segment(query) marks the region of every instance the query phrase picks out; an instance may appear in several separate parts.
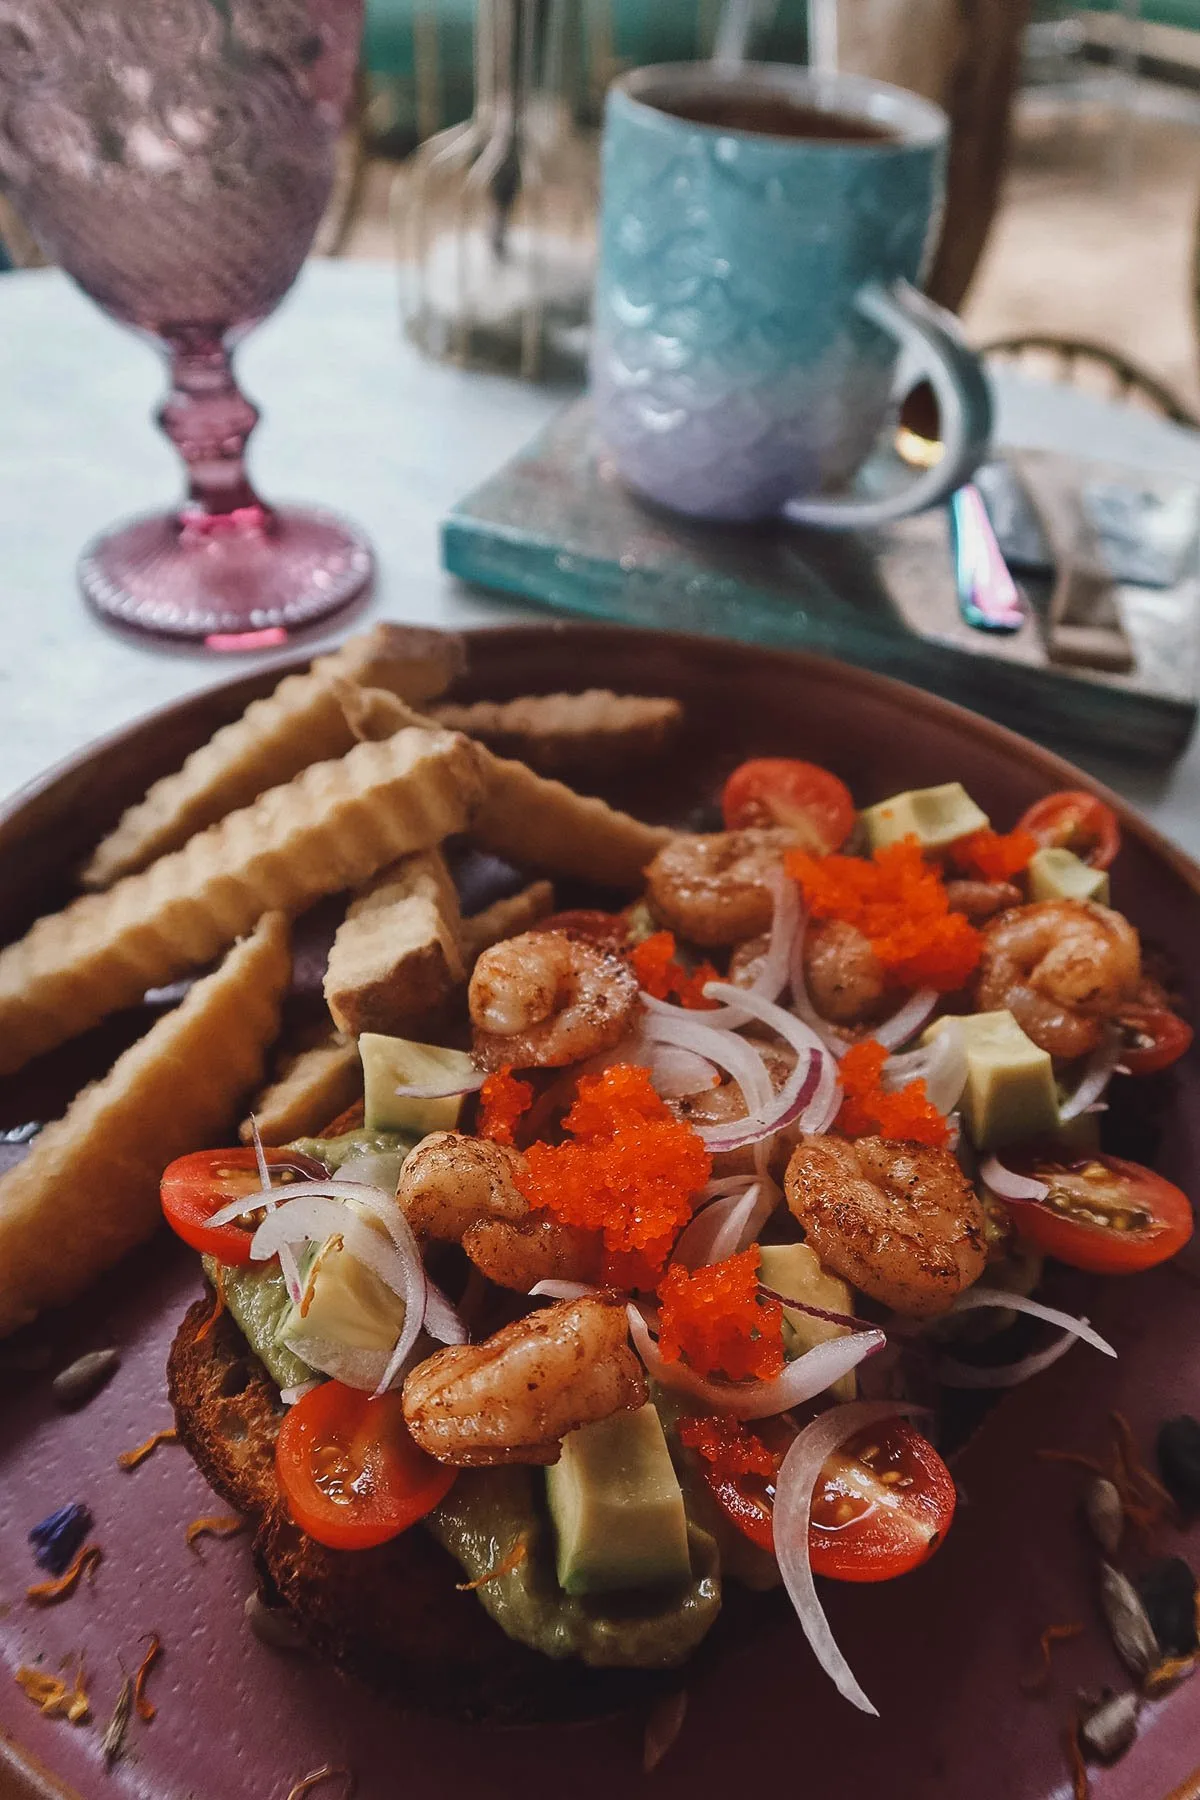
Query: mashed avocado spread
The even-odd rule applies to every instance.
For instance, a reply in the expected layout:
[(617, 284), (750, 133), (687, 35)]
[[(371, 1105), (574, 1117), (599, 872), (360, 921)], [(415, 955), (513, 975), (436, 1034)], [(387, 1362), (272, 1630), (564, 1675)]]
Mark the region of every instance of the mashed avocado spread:
[(332, 1138), (298, 1138), (286, 1147), (323, 1162), (332, 1174), (353, 1158), (371, 1154), (406, 1153), (417, 1143), (419, 1134), (384, 1130), (373, 1130), (361, 1127)]

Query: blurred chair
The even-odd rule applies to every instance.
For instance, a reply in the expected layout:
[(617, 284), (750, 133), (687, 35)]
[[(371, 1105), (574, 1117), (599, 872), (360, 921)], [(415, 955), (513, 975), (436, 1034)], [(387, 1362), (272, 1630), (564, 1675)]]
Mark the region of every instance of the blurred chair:
[(1057, 382), (1112, 402), (1127, 404), (1189, 428), (1200, 428), (1200, 419), (1182, 399), (1156, 377), (1120, 353), (1089, 340), (1062, 338), (1047, 334), (1025, 334), (991, 341), (977, 347), (982, 355), (1039, 379)]

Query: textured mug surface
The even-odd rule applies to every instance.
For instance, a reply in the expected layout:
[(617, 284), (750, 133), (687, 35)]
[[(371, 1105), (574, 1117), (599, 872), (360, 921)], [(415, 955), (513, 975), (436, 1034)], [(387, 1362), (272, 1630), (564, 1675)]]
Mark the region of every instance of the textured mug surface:
[[(896, 338), (858, 311), (855, 299), (869, 286), (918, 281), (936, 240), (944, 192), (947, 120), (937, 107), (913, 95), (860, 77), (822, 75), (782, 65), (752, 65), (729, 75), (699, 64), (636, 70), (609, 91), (603, 149), (603, 192), (592, 379), (600, 435), (624, 479), (640, 493), (672, 509), (715, 519), (749, 519), (776, 514), (791, 498), (838, 490), (860, 469), (886, 422), (897, 355)], [(662, 106), (686, 110), (690, 97), (714, 92), (783, 93), (800, 106), (872, 123), (889, 135), (841, 139), (780, 137), (694, 122)]]

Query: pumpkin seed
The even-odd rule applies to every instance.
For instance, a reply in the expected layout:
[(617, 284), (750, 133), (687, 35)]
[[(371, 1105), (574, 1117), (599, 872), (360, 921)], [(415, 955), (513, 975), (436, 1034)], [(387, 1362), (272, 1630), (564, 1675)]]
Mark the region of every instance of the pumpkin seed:
[(57, 1374), (51, 1384), (55, 1400), (64, 1409), (72, 1410), (81, 1407), (98, 1394), (116, 1372), (120, 1364), (119, 1352), (114, 1348), (106, 1348), (84, 1354)]
[(1124, 1530), (1124, 1515), (1119, 1493), (1114, 1483), (1105, 1477), (1097, 1477), (1090, 1482), (1085, 1492), (1084, 1503), (1085, 1515), (1095, 1540), (1108, 1557), (1116, 1556)]
[(1161, 1658), (1161, 1652), (1152, 1625), (1137, 1591), (1126, 1577), (1107, 1563), (1102, 1563), (1100, 1583), (1101, 1603), (1114, 1645), (1121, 1659), (1132, 1674), (1141, 1679)]

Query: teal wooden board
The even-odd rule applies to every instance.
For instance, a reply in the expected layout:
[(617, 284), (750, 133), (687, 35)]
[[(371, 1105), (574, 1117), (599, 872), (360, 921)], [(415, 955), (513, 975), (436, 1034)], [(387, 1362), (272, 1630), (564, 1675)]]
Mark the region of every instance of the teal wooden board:
[[(1130, 675), (1068, 670), (1048, 662), (1036, 616), (1006, 639), (970, 630), (957, 616), (945, 511), (936, 509), (869, 537), (802, 532), (785, 525), (734, 529), (701, 526), (642, 505), (623, 488), (594, 446), (585, 399), (569, 406), (517, 457), (455, 507), (443, 525), (443, 562), (452, 574), (492, 590), (589, 617), (738, 638), (759, 644), (816, 650), (913, 682), (1044, 740), (1072, 747), (1102, 748), (1141, 762), (1164, 763), (1180, 755), (1195, 723), (1200, 590), (1194, 566), (1174, 590), (1121, 587), (1118, 601), (1138, 662)], [(1100, 463), (1078, 466), (1080, 480), (1121, 479), (1124, 472)], [(1140, 475), (1125, 477), (1143, 487), (1179, 487)]]

